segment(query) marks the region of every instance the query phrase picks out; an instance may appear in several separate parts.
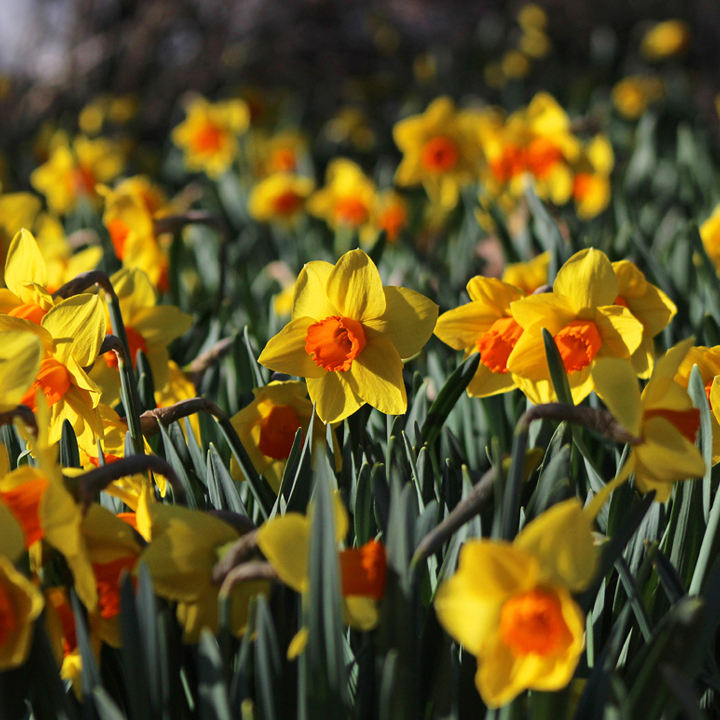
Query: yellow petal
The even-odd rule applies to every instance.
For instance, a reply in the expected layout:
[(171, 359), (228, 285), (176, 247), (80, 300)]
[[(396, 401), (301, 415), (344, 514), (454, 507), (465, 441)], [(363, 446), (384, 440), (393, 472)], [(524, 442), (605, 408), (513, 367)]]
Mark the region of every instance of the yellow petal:
[(592, 580), (597, 570), (597, 552), (594, 544), (590, 519), (583, 512), (583, 506), (576, 497), (553, 506), (527, 525), (512, 544), (537, 557), (541, 566), (544, 581), (563, 586), (575, 593), (586, 589)]
[(170, 305), (164, 305), (146, 308), (137, 311), (132, 320), (132, 326), (144, 339), (148, 345), (161, 345), (165, 346), (185, 333), (192, 326), (192, 317), (188, 314), (181, 311), (177, 307)]
[(392, 342), (401, 358), (408, 358), (416, 354), (425, 344), (431, 336), (438, 317), (438, 306), (419, 293), (409, 289), (389, 286), (384, 288), (386, 307), (382, 315), (374, 319), (366, 320), (363, 324), (368, 341), (374, 341), (375, 337)]
[(305, 265), (298, 276), (294, 288), (292, 315), (293, 319), (304, 317), (310, 317), (320, 321), (326, 317), (340, 314), (338, 309), (333, 305), (327, 295), (327, 284), (329, 276), (333, 269), (333, 265), (323, 261), (313, 261)]
[(308, 560), (310, 523), (306, 517), (298, 513), (291, 512), (281, 517), (276, 517), (266, 523), (259, 529), (257, 537), (258, 546), (284, 583), (298, 592), (302, 593), (307, 589), (308, 577)]
[(471, 380), (467, 388), (468, 395), (472, 397), (486, 397), (506, 392), (516, 387), (516, 383), (515, 376), (511, 373), (499, 373), (493, 372), (481, 362), (478, 367), (477, 371)]
[(512, 315), (518, 324), (527, 329), (536, 323), (547, 329), (553, 336), (568, 324), (577, 318), (577, 314), (570, 299), (554, 293), (544, 293), (529, 296), (512, 303), (511, 308)]
[(16, 331), (0, 332), (0, 412), (7, 412), (18, 405), (26, 392), (36, 379), (44, 352), (43, 344), (36, 334), (20, 330)]
[(22, 229), (15, 236), (8, 250), (5, 268), (5, 279), (7, 287), (22, 299), (25, 285), (33, 283), (45, 288), (47, 284), (47, 272), (45, 262), (35, 239), (29, 231)]
[(14, 563), (24, 550), (24, 536), (23, 531), (19, 524), (6, 505), (0, 503), (0, 556), (4, 556)]
[(597, 309), (593, 319), (604, 343), (598, 353), (599, 357), (611, 355), (618, 357), (628, 358), (639, 348), (643, 338), (643, 326), (628, 309), (621, 306), (612, 305)]
[(573, 255), (562, 267), (558, 272), (552, 291), (568, 298), (577, 310), (588, 308), (613, 304), (618, 294), (618, 284), (610, 261), (602, 251), (592, 248), (588, 248)]
[(338, 310), (341, 316), (350, 318), (362, 322), (382, 316), (385, 311), (386, 303), (380, 276), (376, 266), (366, 253), (359, 248), (346, 253), (340, 258), (328, 277), (326, 289), (328, 298)]
[(690, 337), (677, 344), (670, 349), (656, 362), (652, 376), (642, 395), (644, 406), (649, 407), (661, 404), (673, 383), (678, 370), (683, 360), (693, 344), (694, 338)]
[(275, 371), (306, 378), (322, 378), (328, 372), (317, 365), (305, 349), (307, 331), (310, 326), (315, 323), (315, 319), (308, 317), (299, 317), (294, 319), (289, 323), (276, 335), (270, 339), (258, 359), (259, 363)]
[(62, 300), (43, 317), (41, 325), (51, 334), (56, 343), (55, 358), (64, 363), (70, 356), (82, 367), (90, 365), (96, 360), (106, 332), (106, 317), (101, 300), (95, 295), (85, 293)]
[(311, 400), (315, 403), (318, 416), (325, 424), (339, 422), (353, 413), (366, 402), (356, 394), (346, 373), (338, 372), (324, 372), (322, 377), (307, 377), (308, 392)]
[(596, 391), (615, 418), (625, 429), (635, 436), (639, 434), (643, 410), (640, 392), (633, 368), (627, 361), (619, 358), (600, 358), (593, 363), (592, 374)]
[(296, 634), (291, 641), (288, 647), (287, 654), (287, 659), (291, 661), (297, 658), (304, 650), (307, 644), (309, 633), (309, 629), (306, 627), (302, 627)]
[(346, 374), (350, 386), (358, 398), (368, 403), (386, 415), (403, 415), (407, 408), (407, 399), (403, 376), (403, 364), (397, 351), (390, 342), (383, 340), (373, 340), (367, 344), (358, 357), (354, 360), (350, 369)]
[(377, 626), (379, 619), (378, 602), (372, 598), (361, 596), (344, 596), (344, 623), (353, 628), (365, 632), (372, 630)]

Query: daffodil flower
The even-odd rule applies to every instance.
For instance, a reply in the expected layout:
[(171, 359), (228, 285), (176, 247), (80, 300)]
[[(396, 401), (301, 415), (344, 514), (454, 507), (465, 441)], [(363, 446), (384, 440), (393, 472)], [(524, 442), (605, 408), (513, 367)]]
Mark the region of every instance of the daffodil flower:
[(584, 646), (585, 617), (571, 595), (584, 590), (593, 579), (597, 566), (597, 556), (593, 541), (590, 520), (577, 499), (573, 498), (554, 506), (528, 524), (512, 543), (487, 540), (469, 540), (461, 547), (458, 571), (437, 589), (435, 608), (440, 623), (452, 637), (477, 658), (478, 666), (475, 682), (483, 700), (489, 707), (498, 707), (509, 702), (526, 689), (552, 691), (563, 689), (572, 678)]
[(524, 330), (507, 361), (507, 369), (515, 375), (517, 384), (532, 402), (538, 404), (552, 401), (555, 396), (546, 357), (542, 329), (547, 329), (553, 336), (568, 375), (568, 379), (574, 402), (581, 402), (593, 389), (592, 365), (596, 358), (609, 357), (630, 358), (642, 341), (643, 326), (626, 307), (614, 304), (619, 293), (619, 287), (612, 265), (605, 254), (595, 249), (587, 249), (574, 254), (558, 272), (553, 288), (553, 292), (533, 295), (512, 303), (511, 309), (514, 319)]
[(550, 252), (547, 251), (538, 255), (529, 261), (509, 264), (504, 268), (501, 280), (521, 290), (526, 295), (531, 295), (539, 288), (548, 283), (548, 277), (550, 258)]
[(523, 332), (523, 328), (513, 318), (510, 307), (512, 302), (524, 298), (524, 293), (513, 286), (495, 279), (476, 276), (467, 283), (467, 290), (472, 302), (442, 314), (438, 319), (434, 333), (444, 342), (457, 350), (464, 350), (466, 357), (475, 352), (480, 352), (480, 364), (467, 389), (469, 396), (484, 397), (509, 391), (516, 387), (515, 377), (508, 371), (507, 360)]
[(45, 350), (39, 338), (32, 333), (21, 330), (0, 332), (0, 412), (8, 412), (21, 404), (24, 397), (36, 379)]
[(674, 56), (682, 52), (688, 44), (690, 39), (690, 29), (686, 23), (678, 19), (672, 19), (658, 23), (646, 32), (641, 41), (640, 49), (643, 56), (649, 61), (657, 61)]
[(367, 402), (384, 413), (396, 415), (406, 412), (407, 398), (402, 373), (402, 360), (418, 353), (432, 333), (437, 317), (437, 306), (418, 293), (404, 288), (383, 287), (377, 268), (365, 253), (358, 249), (344, 254), (335, 266), (319, 261), (306, 264), (297, 279), (291, 322), (268, 342), (259, 359), (260, 363), (276, 371), (307, 378), (308, 391), (322, 422), (338, 423)]
[(674, 482), (700, 477), (705, 473), (705, 464), (695, 442), (700, 420), (699, 411), (694, 407), (686, 389), (673, 380), (693, 342), (691, 337), (671, 348), (656, 364), (651, 378), (641, 394), (636, 377), (628, 362), (615, 358), (599, 359), (592, 370), (596, 391), (613, 415), (628, 432), (642, 441), (633, 447), (628, 458), (616, 477), (593, 499), (591, 514), (598, 509), (611, 490), (626, 480), (634, 472), (635, 486), (642, 492), (656, 491), (655, 501), (664, 502), (669, 498)]
[(476, 127), (479, 113), (471, 111), (456, 111), (452, 100), (446, 96), (434, 100), (422, 115), (415, 115), (398, 122), (393, 129), (393, 136), (396, 144), (403, 153), (403, 159), (396, 172), (395, 182), (401, 186), (423, 185), (432, 201), (441, 205), (446, 211), (456, 207), (460, 189), (477, 178), (479, 166), (483, 158)]
[(293, 223), (303, 213), (307, 199), (313, 191), (315, 183), (311, 178), (304, 177), (286, 172), (277, 172), (260, 181), (252, 190), (248, 200), (248, 211), (251, 217), (262, 222), (276, 222), (287, 225)]

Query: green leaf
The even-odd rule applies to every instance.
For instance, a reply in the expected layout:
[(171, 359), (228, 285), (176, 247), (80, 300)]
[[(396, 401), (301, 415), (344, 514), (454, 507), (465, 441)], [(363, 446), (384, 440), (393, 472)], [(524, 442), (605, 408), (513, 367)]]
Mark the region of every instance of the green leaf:
[(217, 642), (209, 628), (202, 629), (198, 649), (198, 677), (199, 703), (200, 717), (215, 720), (233, 720), (233, 715), (230, 709), (227, 686), (225, 680), (225, 671)]
[(166, 429), (161, 422), (158, 425), (162, 439), (165, 456), (168, 462), (172, 467), (179, 479), (185, 491), (188, 507), (192, 509), (198, 509), (198, 504), (193, 485), (187, 473), (186, 465), (181, 459), (179, 454)]
[[(207, 462), (209, 471), (208, 476), (209, 481), (211, 477), (221, 503), (218, 507), (231, 510), (231, 511), (247, 517), (247, 511), (238, 492), (236, 482), (232, 477), (219, 455), (213, 444), (211, 443), (208, 450), (208, 458)], [(207, 488), (210, 489), (209, 483)]]
[(257, 635), (255, 643), (255, 679), (258, 716), (261, 720), (273, 720), (277, 717), (275, 698), (279, 696), (281, 679), (281, 661), (279, 648), (271, 613), (264, 597), (261, 593), (256, 599), (256, 631)]
[(62, 431), (60, 443), (60, 459), (62, 467), (77, 468), (81, 468), (78, 444), (74, 430), (69, 420), (65, 419), (62, 426)]
[(153, 409), (157, 407), (155, 399), (155, 386), (149, 361), (145, 354), (142, 350), (137, 350), (137, 356), (136, 369), (138, 377), (138, 395), (141, 412)]
[(371, 468), (369, 463), (364, 462), (361, 467), (357, 479), (357, 484), (354, 511), (354, 529), (357, 542), (359, 546), (363, 545), (374, 537), (377, 529), (374, 521), (373, 504), (373, 488), (371, 476)]

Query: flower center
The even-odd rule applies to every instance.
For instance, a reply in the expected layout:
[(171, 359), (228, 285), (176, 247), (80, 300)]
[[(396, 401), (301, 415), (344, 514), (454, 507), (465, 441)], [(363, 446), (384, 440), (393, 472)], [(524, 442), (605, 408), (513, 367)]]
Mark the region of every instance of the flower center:
[(523, 328), (511, 317), (504, 317), (495, 321), (491, 327), (476, 340), (476, 345), (481, 357), (481, 362), (493, 372), (501, 374), (508, 373), (507, 360), (515, 345), (523, 332)]
[(546, 656), (556, 653), (569, 645), (573, 638), (562, 615), (560, 601), (555, 592), (540, 588), (536, 588), (528, 592), (508, 599), (503, 605), (501, 610), (500, 629), (504, 643), (509, 647), (515, 656), (523, 656), (531, 653), (542, 656)]
[(95, 174), (91, 168), (84, 166), (79, 166), (74, 171), (73, 179), (75, 185), (76, 191), (85, 194), (94, 195), (97, 181)]
[(25, 547), (28, 547), (45, 535), (40, 523), (38, 510), (40, 501), (49, 484), (46, 478), (38, 477), (8, 490), (0, 492), (0, 499), (8, 508), (22, 528), (25, 540)]
[(378, 220), (378, 224), (380, 228), (386, 231), (388, 242), (394, 242), (398, 237), (407, 220), (407, 214), (404, 208), (398, 203), (387, 208), (380, 216)]
[(356, 357), (361, 353), (366, 343), (365, 334), (361, 323), (346, 317), (330, 316), (323, 320), (310, 326), (307, 332), (305, 349), (317, 365), (329, 371), (347, 371)]
[(345, 196), (340, 198), (336, 201), (333, 213), (336, 221), (353, 227), (357, 227), (367, 222), (369, 215), (367, 206), (362, 200), (355, 196)]
[(537, 138), (529, 144), (527, 151), (527, 164), (528, 168), (536, 177), (541, 178), (545, 177), (552, 169), (556, 165), (563, 160), (563, 155), (560, 149), (556, 145), (546, 138)]
[(215, 124), (207, 119), (198, 130), (192, 140), (192, 147), (195, 152), (209, 154), (217, 152), (221, 149), (223, 143), (224, 131)]
[(378, 542), (373, 540), (358, 548), (354, 548), (342, 551), (339, 556), (340, 561), (341, 581), (342, 592), (343, 596), (359, 596), (370, 597), (380, 601), (384, 592), (386, 577), (386, 554), (384, 546)]
[(294, 172), (296, 168), (296, 157), (294, 152), (287, 148), (281, 148), (274, 151), (271, 157), (270, 164), (273, 170), (280, 172)]
[(106, 563), (93, 563), (92, 566), (95, 577), (98, 594), (98, 601), (101, 617), (106, 620), (110, 619), (118, 615), (120, 610), (120, 593), (119, 586), (120, 576), (123, 570), (131, 571), (135, 566), (138, 558), (134, 554)]
[(258, 448), (263, 455), (278, 460), (286, 460), (289, 456), (297, 430), (302, 426), (295, 410), (290, 406), (277, 405), (272, 407), (269, 413), (262, 421)]
[(48, 357), (42, 360), (37, 378), (23, 397), (20, 404), (25, 405), (35, 412), (36, 408), (36, 398), (37, 390), (41, 389), (46, 398), (49, 407), (55, 405), (68, 391), (72, 383), (70, 374), (65, 366), (53, 358)]
[(505, 183), (525, 170), (526, 164), (526, 152), (522, 147), (512, 144), (508, 144), (504, 146), (501, 156), (491, 163), (491, 169), (494, 176), (498, 182)]
[(576, 173), (573, 179), (573, 185), (572, 194), (575, 199), (582, 201), (591, 192), (593, 181), (593, 176), (589, 173)]
[(442, 173), (451, 171), (456, 167), (459, 157), (459, 152), (457, 144), (450, 138), (443, 136), (436, 136), (428, 141), (424, 146), (421, 153), (421, 162), (424, 168), (432, 172)]
[(668, 421), (683, 435), (691, 442), (695, 442), (700, 423), (700, 411), (694, 408), (686, 411), (677, 411), (663, 408), (647, 410), (643, 414), (643, 421), (656, 417), (662, 417)]
[(621, 307), (629, 308), (629, 306), (626, 299), (623, 296), (619, 295), (615, 298), (614, 304), (616, 305), (623, 306)]
[(705, 386), (705, 390), (708, 402), (711, 410), (712, 410), (712, 405), (710, 397), (711, 395), (711, 391), (714, 379), (714, 377), (707, 382)]
[[(126, 325), (125, 329), (128, 342), (129, 350), (133, 368), (136, 367), (138, 349), (147, 354), (147, 346), (144, 337), (136, 330), (132, 326)], [(118, 358), (114, 351), (109, 351), (103, 354), (107, 366), (114, 369), (118, 369)]]
[(274, 200), (273, 203), (276, 214), (282, 216), (289, 216), (295, 213), (300, 207), (303, 201), (302, 197), (291, 190), (286, 190), (278, 195)]
[(38, 305), (34, 303), (27, 303), (13, 308), (7, 313), (8, 315), (28, 320), (39, 325), (42, 319), (45, 315), (47, 311), (42, 308)]
[(0, 582), (0, 647), (4, 647), (12, 633), (15, 631), (18, 626), (17, 615), (13, 602), (11, 594), (5, 585)]
[(108, 223), (108, 230), (115, 253), (118, 259), (122, 260), (124, 255), (124, 249), (125, 243), (130, 232), (130, 229), (126, 223), (120, 218), (115, 218)]
[(602, 345), (602, 339), (595, 323), (591, 321), (576, 320), (570, 323), (561, 330), (554, 338), (567, 372), (572, 373), (588, 366)]

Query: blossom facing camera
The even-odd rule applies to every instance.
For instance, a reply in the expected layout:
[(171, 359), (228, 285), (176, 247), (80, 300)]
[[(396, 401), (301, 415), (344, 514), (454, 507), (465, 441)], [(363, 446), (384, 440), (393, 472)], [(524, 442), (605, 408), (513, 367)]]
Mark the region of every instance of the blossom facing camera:
[(477, 658), (478, 666), (475, 682), (483, 700), (489, 707), (498, 707), (509, 702), (525, 690), (555, 691), (564, 688), (571, 681), (584, 646), (585, 617), (571, 595), (588, 587), (596, 572), (597, 556), (593, 541), (590, 518), (583, 511), (580, 501), (575, 497), (554, 506), (528, 524), (512, 543), (484, 540), (469, 540), (460, 550), (458, 571), (438, 588), (435, 604), (438, 619), (447, 632)]
[(310, 399), (315, 403), (318, 416), (325, 423), (340, 422), (366, 403), (386, 414), (397, 415), (406, 412), (407, 398), (402, 373), (403, 361), (419, 352), (431, 335), (437, 319), (437, 305), (418, 293), (405, 288), (383, 287), (378, 270), (367, 254), (358, 249), (345, 253), (334, 266), (327, 262), (317, 261), (306, 264), (298, 277), (293, 302), (292, 319), (279, 334), (269, 340), (259, 359), (260, 363), (275, 371), (306, 378)]

